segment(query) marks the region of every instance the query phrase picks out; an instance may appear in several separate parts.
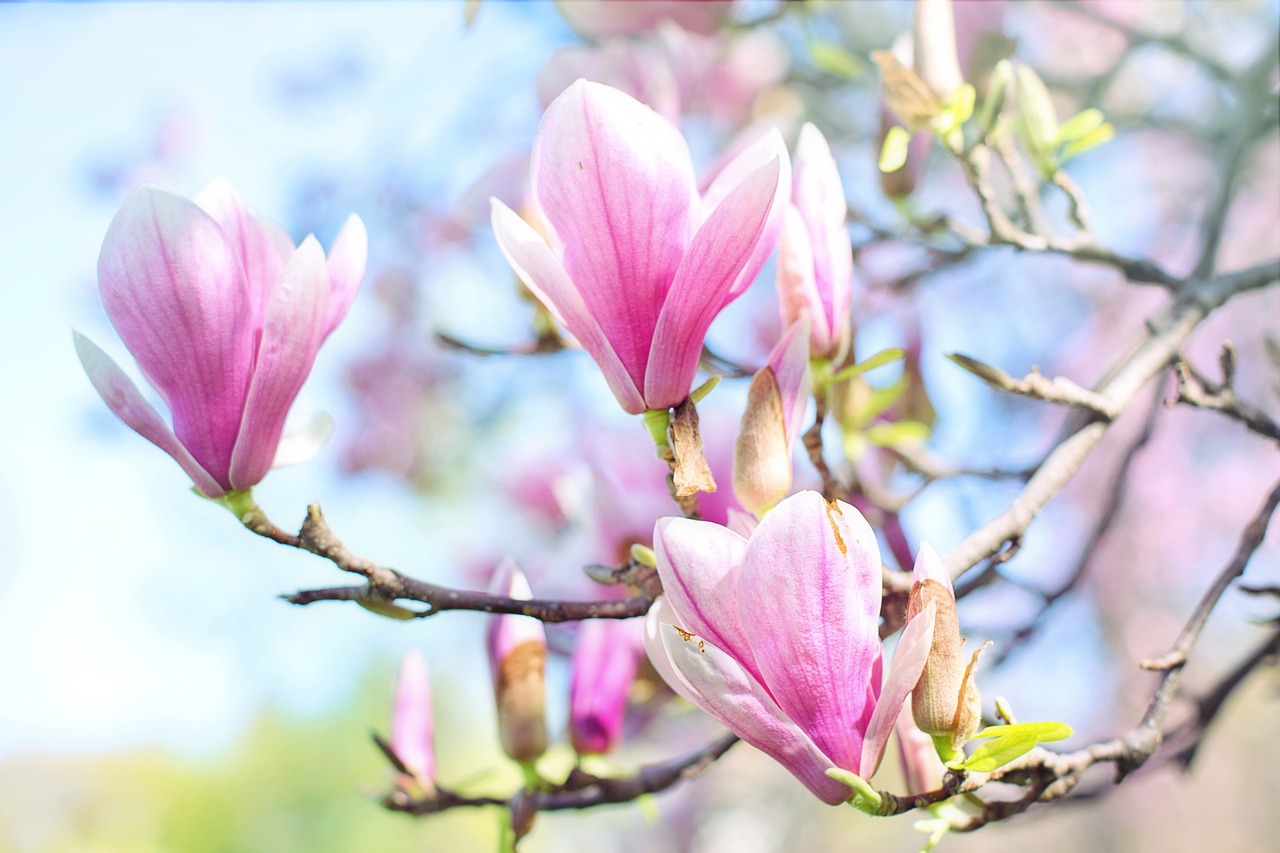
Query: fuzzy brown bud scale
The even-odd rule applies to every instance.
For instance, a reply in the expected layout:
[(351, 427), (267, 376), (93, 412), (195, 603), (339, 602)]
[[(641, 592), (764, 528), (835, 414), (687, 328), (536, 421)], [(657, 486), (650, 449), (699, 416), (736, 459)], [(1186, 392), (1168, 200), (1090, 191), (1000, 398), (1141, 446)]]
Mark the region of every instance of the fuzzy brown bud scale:
[(913, 583), (906, 617), (911, 620), (931, 602), (937, 607), (931, 648), (921, 677), (912, 693), (912, 713), (917, 726), (924, 732), (935, 737), (948, 736), (954, 748), (959, 748), (973, 735), (981, 721), (980, 696), (971, 673), (978, 654), (967, 665), (962, 654), (964, 641), (960, 634), (954, 594), (944, 585), (932, 578)]
[(504, 751), (514, 760), (524, 762), (534, 761), (545, 752), (547, 745), (547, 728), (545, 714), (545, 673), (546, 647), (544, 643), (527, 641), (513, 647), (502, 659), (495, 674), (495, 692), (501, 741)]

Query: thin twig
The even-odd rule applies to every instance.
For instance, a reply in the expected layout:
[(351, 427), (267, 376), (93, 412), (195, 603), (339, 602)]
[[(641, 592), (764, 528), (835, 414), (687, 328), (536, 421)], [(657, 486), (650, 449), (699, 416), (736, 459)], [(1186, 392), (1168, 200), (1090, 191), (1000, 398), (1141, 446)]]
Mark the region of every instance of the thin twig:
[(589, 808), (595, 806), (633, 801), (644, 795), (661, 792), (681, 782), (695, 778), (731, 749), (740, 740), (736, 735), (728, 734), (687, 756), (642, 767), (630, 776), (614, 778), (594, 776), (577, 769), (573, 770), (563, 783), (520, 792), (510, 800), (487, 797), (464, 797), (439, 788), (431, 795), (416, 799), (399, 790), (385, 798), (383, 803), (386, 808), (421, 816), (461, 807), (492, 806), (514, 806), (516, 799), (521, 800), (520, 806), (537, 811), (552, 811)]
[(1198, 638), (1211, 612), (1232, 581), (1242, 575), (1254, 553), (1262, 543), (1272, 516), (1280, 502), (1280, 482), (1278, 482), (1269, 495), (1262, 508), (1245, 529), (1233, 557), (1218, 575), (1214, 582), (1204, 595), (1170, 651), (1158, 658), (1141, 662), (1144, 669), (1168, 672), (1183, 667), (1192, 647)]

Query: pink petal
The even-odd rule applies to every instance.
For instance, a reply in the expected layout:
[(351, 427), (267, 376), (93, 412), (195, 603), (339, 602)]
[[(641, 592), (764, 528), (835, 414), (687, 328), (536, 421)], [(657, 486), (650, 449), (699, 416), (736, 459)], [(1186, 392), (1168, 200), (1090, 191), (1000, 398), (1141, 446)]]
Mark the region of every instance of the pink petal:
[(554, 236), (551, 244), (563, 248), (562, 265), (637, 388), (643, 386), (654, 330), (668, 292), (695, 227), (690, 213), (697, 194), (689, 151), (683, 137), (668, 121), (621, 91), (580, 80), (563, 92), (547, 109), (539, 129), (531, 162), (536, 199)]
[(747, 548), (747, 540), (726, 527), (705, 521), (666, 517), (658, 520), (654, 527), (653, 544), (664, 595), (676, 621), (683, 628), (704, 638), (735, 658), (754, 676), (757, 669), (738, 611), (738, 572)]
[[(195, 203), (219, 224), (232, 250), (241, 262), (249, 292), (249, 302), (254, 328), (260, 328), (270, 293), (294, 247), (292, 241), (274, 224), (259, 219), (246, 209), (232, 186), (223, 177), (217, 178), (196, 197)], [(286, 246), (280, 246), (281, 236)]]
[(802, 317), (789, 327), (769, 355), (768, 364), (773, 370), (782, 398), (786, 438), (789, 449), (801, 432), (803, 416), (812, 390), (812, 380), (809, 353), (809, 322), (807, 317)]
[(836, 765), (850, 770), (859, 767), (865, 726), (874, 697), (870, 686), (881, 647), (878, 632), (881, 577), (879, 550), (872, 530), (857, 510), (841, 501), (831, 506), (817, 492), (803, 491), (784, 500), (765, 516), (750, 540), (739, 576), (739, 603), (742, 623), (767, 688), (786, 714), (800, 726)]
[(927, 543), (920, 543), (913, 571), (913, 583), (919, 583), (930, 578), (942, 584), (954, 595), (953, 585), (950, 577), (943, 566), (937, 552)]
[(731, 530), (744, 538), (750, 538), (759, 523), (755, 516), (735, 507), (728, 507), (727, 512), (727, 519), (726, 526)]
[(308, 237), (298, 248), (270, 292), (253, 380), (244, 408), (244, 417), (232, 459), (230, 478), (233, 489), (247, 488), (259, 482), (269, 471), (280, 441), (288, 411), (311, 370), (323, 335), (329, 287), (323, 252), (314, 237)]
[(541, 236), (519, 216), (499, 200), (493, 198), (491, 215), (493, 230), (502, 252), (521, 280), (597, 362), (616, 398), (627, 413), (640, 414), (647, 408), (636, 384), (626, 370), (600, 326), (561, 264)]
[(785, 213), (791, 193), (791, 166), (786, 147), (781, 135), (776, 128), (768, 131), (746, 146), (719, 170), (703, 195), (704, 219), (737, 186), (751, 174), (763, 166), (776, 159), (779, 164), (777, 191), (758, 244), (734, 284), (732, 294), (736, 297), (752, 283), (777, 244)]
[(785, 329), (806, 316), (811, 322), (811, 350), (814, 355), (829, 356), (835, 348), (830, 326), (816, 282), (813, 249), (805, 223), (799, 210), (792, 204), (786, 210), (781, 232), (776, 270), (776, 282), (782, 323)]
[(663, 648), (673, 668), (681, 674), (693, 703), (726, 726), (745, 741), (780, 763), (801, 781), (813, 794), (829, 804), (837, 804), (849, 799), (850, 790), (827, 776), (825, 771), (834, 765), (797, 725), (789, 719), (768, 694), (733, 658), (703, 639), (669, 624), (661, 624), (659, 630)]
[(90, 340), (78, 332), (73, 332), (77, 354), (91, 381), (109, 407), (125, 424), (174, 458), (193, 481), (199, 491), (210, 497), (221, 497), (226, 491), (199, 464), (178, 440), (156, 411), (142, 396), (134, 384), (121, 370), (116, 363)]
[(366, 270), (368, 243), (367, 231), (360, 217), (352, 213), (345, 222), (329, 251), (327, 263), (330, 286), (327, 312), (324, 330), (324, 337), (328, 336), (345, 317), (358, 291)]
[(870, 778), (879, 766), (889, 735), (906, 699), (919, 680), (931, 647), (936, 607), (931, 601), (904, 629), (895, 652), (888, 680), (884, 685), (867, 729), (861, 757), (860, 776)]
[(189, 200), (148, 185), (130, 194), (115, 217), (104, 240), (98, 264), (100, 292), (108, 315), (141, 369), (170, 406), (176, 436), (210, 475), (229, 489), (228, 473), (254, 362), (253, 320), (244, 268), (216, 221)]
[(778, 190), (782, 161), (775, 159), (758, 169), (742, 182), (718, 205), (695, 235), (668, 295), (657, 324), (648, 358), (644, 395), (650, 409), (678, 405), (687, 397), (700, 355), (706, 331), (719, 311), (741, 292), (736, 282), (760, 242), (768, 215)]
[[(487, 635), (487, 646), (492, 672), (497, 675), (501, 663), (513, 649), (526, 642), (545, 644), (545, 631), (541, 622), (529, 616), (505, 614), (490, 614)], [(523, 600), (532, 599), (532, 593), (526, 577), (509, 558), (498, 566), (490, 585), (490, 592), (496, 595)]]
[(420, 784), (434, 780), (436, 774), (433, 744), (433, 718), (430, 682), (426, 661), (415, 649), (404, 655), (398, 679), (391, 728), (391, 745), (397, 757)]
[(805, 123), (797, 140), (792, 201), (804, 220), (813, 256), (816, 286), (828, 324), (831, 347), (838, 350), (849, 332), (853, 274), (851, 238), (846, 223), (848, 210), (842, 182), (825, 137), (813, 124)]
[(628, 694), (636, 672), (638, 645), (633, 639), (641, 625), (632, 620), (592, 619), (581, 622), (571, 660), (569, 728), (573, 748), (580, 754), (602, 754), (611, 750), (620, 739)]

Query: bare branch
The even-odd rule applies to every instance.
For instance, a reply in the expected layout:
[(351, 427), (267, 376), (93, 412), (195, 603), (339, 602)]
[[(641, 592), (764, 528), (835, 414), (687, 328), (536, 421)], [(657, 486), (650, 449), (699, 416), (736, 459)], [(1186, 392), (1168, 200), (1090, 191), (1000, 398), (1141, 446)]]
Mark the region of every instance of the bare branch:
[(487, 797), (466, 797), (438, 788), (432, 795), (416, 799), (399, 790), (389, 795), (382, 802), (387, 809), (422, 816), (460, 807), (495, 806), (514, 806), (519, 799), (520, 806), (535, 811), (551, 811), (586, 808), (632, 801), (644, 795), (657, 793), (698, 776), (739, 742), (737, 735), (727, 734), (703, 748), (681, 758), (644, 766), (631, 776), (614, 778), (594, 776), (575, 767), (563, 783), (519, 792), (510, 800)]
[(1224, 342), (1220, 359), (1223, 375), (1221, 382), (1210, 381), (1191, 364), (1180, 357), (1174, 364), (1178, 380), (1177, 396), (1167, 402), (1170, 406), (1183, 402), (1194, 407), (1218, 412), (1241, 422), (1250, 430), (1280, 443), (1280, 424), (1256, 406), (1239, 398), (1232, 387), (1236, 359), (1234, 347), (1230, 342)]
[(950, 353), (947, 357), (994, 388), (1034, 399), (1080, 407), (1089, 410), (1110, 421), (1118, 414), (1112, 402), (1102, 395), (1084, 388), (1064, 377), (1046, 378), (1034, 366), (1029, 374), (1020, 380), (995, 367), (959, 353)]
[[(1150, 332), (1133, 351), (1109, 371), (1108, 378), (1094, 390), (1107, 400), (1110, 411), (1121, 412), (1128, 406), (1143, 386), (1168, 365), (1197, 326), (1213, 311), (1238, 294), (1263, 287), (1280, 278), (1280, 259), (1265, 264), (1215, 278), (1189, 288), (1163, 315), (1152, 322)], [(1009, 508), (970, 535), (945, 558), (945, 565), (954, 580), (983, 560), (1000, 551), (1006, 542), (1021, 536), (1046, 504), (1058, 494), (1105, 435), (1110, 423), (1099, 415), (1090, 413), (1079, 429), (1067, 437), (1052, 450)]]

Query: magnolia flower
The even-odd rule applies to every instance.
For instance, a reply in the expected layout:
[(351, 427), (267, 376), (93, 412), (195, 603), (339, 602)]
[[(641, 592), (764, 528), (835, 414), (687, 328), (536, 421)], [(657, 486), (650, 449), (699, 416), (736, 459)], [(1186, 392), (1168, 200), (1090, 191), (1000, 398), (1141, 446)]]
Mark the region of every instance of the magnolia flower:
[(853, 270), (851, 238), (846, 224), (847, 204), (841, 179), (825, 137), (813, 124), (805, 123), (797, 141), (791, 202), (787, 209), (779, 243), (777, 282), (783, 328), (788, 327), (803, 316), (810, 320), (810, 351), (815, 358), (837, 359), (844, 354), (850, 341)]
[(608, 619), (584, 620), (580, 628), (572, 655), (569, 718), (569, 733), (573, 748), (579, 754), (603, 754), (615, 747), (620, 737), (628, 693), (636, 672), (639, 647), (638, 624), (632, 621)]
[(748, 400), (736, 445), (733, 490), (740, 503), (758, 516), (786, 495), (792, 484), (791, 448), (800, 432), (801, 420), (811, 392), (811, 375), (809, 359), (809, 325), (807, 317), (802, 317), (787, 330), (768, 358), (768, 363), (754, 375), (748, 394)]
[(631, 414), (677, 406), (688, 396), (707, 328), (718, 313), (751, 283), (773, 247), (780, 224), (780, 200), (787, 197), (790, 166), (779, 133), (765, 135), (725, 169), (700, 198), (687, 144), (673, 125), (625, 93), (579, 79), (548, 107), (536, 136), (532, 157), (533, 196), (547, 233), (546, 239), (502, 202), (492, 201), (492, 222), (500, 248), (522, 281), (596, 360), (619, 403)]
[(391, 728), (391, 749), (417, 785), (428, 789), (433, 785), (435, 777), (435, 758), (433, 744), (433, 718), (430, 683), (426, 661), (415, 649), (404, 655), (397, 684)]
[(310, 371), (320, 346), (348, 311), (364, 273), (368, 240), (362, 221), (352, 214), (326, 256), (313, 235), (296, 247), (279, 227), (245, 210), (231, 186), (219, 178), (192, 201), (146, 184), (129, 195), (108, 230), (99, 258), (99, 286), (106, 313), (145, 376), (166, 403), (173, 419), (170, 427), (111, 358), (78, 332), (74, 337), (79, 357), (93, 384), (116, 415), (139, 434), (173, 456), (204, 496), (215, 497), (254, 486), (265, 476), (277, 454), (287, 412)]
[[(545, 685), (546, 640), (542, 623), (532, 617), (510, 614), (494, 614), (489, 619), (487, 646), (494, 688), (501, 743), (505, 752), (516, 761), (529, 762), (538, 758), (546, 750)], [(525, 600), (533, 597), (527, 580), (511, 560), (507, 560), (498, 569), (491, 584), (491, 591), (496, 595)]]
[(664, 591), (646, 621), (646, 647), (651, 660), (673, 689), (786, 767), (819, 798), (832, 805), (848, 799), (851, 790), (825, 774), (833, 766), (868, 778), (876, 769), (900, 708), (918, 679), (932, 638), (932, 609), (926, 609), (902, 634), (889, 678), (882, 686), (882, 648), (878, 633), (881, 592), (881, 564), (875, 536), (860, 512), (843, 502), (827, 503), (818, 493), (805, 490), (779, 503), (760, 523), (749, 540), (717, 524), (678, 518), (659, 519), (655, 531), (655, 553)]

